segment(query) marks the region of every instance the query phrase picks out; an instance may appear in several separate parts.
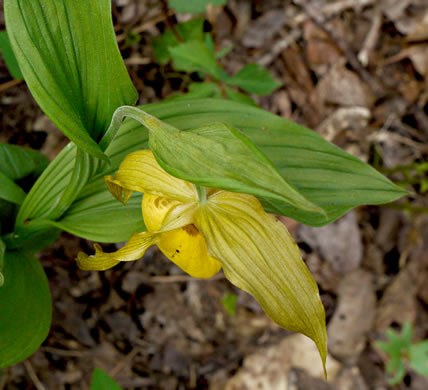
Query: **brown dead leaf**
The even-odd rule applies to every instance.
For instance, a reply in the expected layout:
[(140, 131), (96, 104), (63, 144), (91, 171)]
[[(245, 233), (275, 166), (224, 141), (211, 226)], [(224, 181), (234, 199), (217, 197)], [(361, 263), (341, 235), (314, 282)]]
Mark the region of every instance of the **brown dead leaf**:
[(405, 266), (394, 279), (392, 283), (387, 288), (379, 303), (374, 327), (378, 330), (383, 331), (392, 324), (395, 323), (402, 325), (407, 321), (414, 322), (417, 313), (416, 296), (418, 289), (418, 283), (415, 282), (420, 271), (420, 265), (418, 261), (412, 261)]
[(308, 20), (303, 24), (303, 32), (306, 43), (306, 54), (308, 61), (312, 66), (325, 65), (332, 65), (336, 63), (342, 55), (339, 49), (329, 38), (328, 34), (316, 26), (313, 22)]
[(317, 91), (319, 99), (324, 105), (333, 104), (341, 106), (346, 106), (350, 107), (359, 106), (370, 108), (376, 99), (371, 88), (358, 77), (357, 74), (347, 69), (341, 62), (333, 66), (330, 70), (321, 80), (317, 86)]
[(278, 9), (273, 9), (265, 13), (250, 24), (242, 40), (242, 44), (246, 47), (256, 48), (260, 48), (266, 46), (266, 42), (270, 42), (274, 35), (280, 32), (280, 31), (286, 22), (286, 20), (283, 7)]

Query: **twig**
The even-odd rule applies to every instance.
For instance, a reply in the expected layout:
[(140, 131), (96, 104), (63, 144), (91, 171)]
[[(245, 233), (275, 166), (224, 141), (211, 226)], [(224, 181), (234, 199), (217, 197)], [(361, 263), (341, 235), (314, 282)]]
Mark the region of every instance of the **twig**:
[(11, 80), (2, 84), (0, 84), (0, 93), (12, 87), (20, 84), (20, 83), (24, 81), (20, 79), (15, 79)]
[(40, 350), (43, 351), (60, 356), (73, 357), (83, 357), (91, 354), (91, 351), (87, 350), (65, 350), (57, 348), (51, 347), (41, 347)]
[(109, 374), (113, 379), (125, 366), (125, 365), (129, 364), (136, 355), (140, 352), (141, 348), (142, 347), (134, 347), (131, 351), (131, 352), (126, 355), (112, 370), (110, 370)]
[(315, 9), (305, 0), (292, 0), (296, 5), (302, 8), (312, 21), (320, 28), (326, 32), (343, 53), (351, 66), (359, 75), (362, 79), (372, 87), (377, 97), (385, 96), (385, 90), (381, 85), (361, 64), (356, 56), (346, 43), (326, 22), (327, 22), (326, 18)]
[(198, 281), (202, 282), (209, 281), (213, 281), (220, 280), (225, 278), (224, 274), (221, 273), (214, 276), (208, 279), (200, 279), (185, 275), (163, 276), (157, 276), (150, 278), (149, 282), (160, 283), (170, 283), (183, 282)]
[(369, 62), (369, 57), (371, 53), (375, 47), (379, 37), (379, 34), (382, 23), (382, 14), (380, 10), (376, 9), (373, 17), (371, 26), (361, 49), (358, 55), (359, 60), (363, 66), (367, 66)]
[(322, 6), (321, 10), (324, 15), (332, 16), (336, 14), (346, 10), (350, 8), (363, 8), (374, 3), (380, 0), (358, 0), (360, 1), (352, 0), (341, 0), (343, 1), (336, 2)]
[[(140, 25), (136, 27), (131, 29), (132, 32), (136, 34), (143, 32), (149, 29), (154, 26), (158, 23), (163, 21), (168, 17), (172, 16), (174, 13), (171, 9), (166, 16), (164, 13), (156, 17), (151, 20), (147, 21)], [(127, 33), (123, 33), (117, 36), (117, 42), (120, 43), (125, 40), (128, 34)]]
[(151, 63), (153, 61), (151, 58), (145, 57), (131, 57), (126, 59), (125, 58), (124, 63), (127, 65), (143, 65)]
[(258, 65), (267, 66), (284, 50), (291, 44), (299, 38), (301, 34), (301, 29), (295, 28), (289, 32), (284, 38), (276, 42), (267, 54), (266, 54), (257, 61)]
[(24, 365), (27, 371), (37, 390), (46, 390), (46, 389), (36, 375), (32, 366), (29, 360), (25, 360), (24, 363)]

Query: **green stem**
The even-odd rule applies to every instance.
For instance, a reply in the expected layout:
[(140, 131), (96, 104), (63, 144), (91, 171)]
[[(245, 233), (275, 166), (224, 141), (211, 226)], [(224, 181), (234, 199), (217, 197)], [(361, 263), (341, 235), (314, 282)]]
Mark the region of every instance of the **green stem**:
[(206, 188), (199, 185), (195, 184), (195, 186), (197, 190), (198, 198), (200, 203), (202, 203), (202, 204), (206, 202), (207, 198)]
[(125, 117), (129, 117), (141, 123), (150, 130), (156, 130), (166, 126), (170, 127), (176, 131), (176, 129), (170, 126), (151, 115), (147, 113), (136, 107), (130, 106), (121, 106), (115, 110), (112, 119), (111, 123), (105, 134), (101, 140), (99, 144), (102, 150), (105, 150), (115, 137)]

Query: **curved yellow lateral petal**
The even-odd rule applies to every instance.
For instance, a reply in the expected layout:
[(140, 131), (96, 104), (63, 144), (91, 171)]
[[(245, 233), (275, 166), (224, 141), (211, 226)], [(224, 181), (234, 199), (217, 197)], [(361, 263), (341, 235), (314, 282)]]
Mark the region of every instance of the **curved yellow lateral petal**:
[(120, 201), (121, 203), (126, 204), (131, 196), (133, 191), (125, 188), (122, 186), (121, 182), (115, 179), (110, 175), (106, 175), (105, 177), (104, 175), (104, 181), (108, 189), (116, 199)]
[(150, 150), (140, 150), (130, 154), (124, 159), (115, 175), (114, 184), (119, 185), (128, 190), (146, 193), (147, 192), (152, 193), (167, 198), (184, 202), (193, 201), (197, 201), (197, 193), (194, 185), (190, 183), (174, 177), (163, 170), (157, 162), (153, 154)]
[(159, 248), (166, 256), (183, 270), (190, 275), (197, 278), (209, 278), (218, 273), (221, 268), (220, 262), (216, 259), (208, 255), (206, 243), (203, 237), (194, 225), (188, 225), (186, 227), (167, 232), (161, 234), (161, 239), (157, 244)]
[(317, 285), (309, 271), (301, 258), (299, 249), (283, 224), (275, 218), (265, 212), (257, 199), (250, 195), (221, 191), (211, 196), (196, 215), (196, 224), (207, 242), (209, 253), (221, 262), (226, 276), (233, 284), (253, 295), (270, 318), (285, 329), (302, 333), (311, 338), (317, 345), (324, 367), (327, 353), (327, 337), (324, 308), (321, 302)]
[(147, 232), (141, 233), (133, 234), (126, 245), (117, 251), (116, 252), (108, 253), (103, 252), (101, 246), (98, 244), (94, 244), (95, 250), (95, 255), (89, 256), (82, 252), (79, 253), (76, 260), (79, 267), (83, 270), (108, 270), (122, 261), (130, 261), (137, 260), (142, 257), (147, 249), (158, 241), (160, 235)]
[(145, 193), (142, 200), (142, 208), (144, 220), (148, 231), (155, 232), (160, 232), (174, 230), (193, 223), (193, 215), (198, 206), (198, 202), (191, 202), (183, 203), (176, 200), (164, 198), (150, 193)]

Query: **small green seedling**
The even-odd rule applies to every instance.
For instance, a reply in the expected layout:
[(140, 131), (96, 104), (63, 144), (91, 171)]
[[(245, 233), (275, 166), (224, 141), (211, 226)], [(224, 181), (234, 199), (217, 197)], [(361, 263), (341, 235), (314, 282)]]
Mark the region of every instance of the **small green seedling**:
[(233, 47), (227, 47), (217, 52), (211, 34), (203, 32), (203, 18), (196, 18), (175, 26), (175, 31), (168, 30), (153, 42), (153, 47), (156, 59), (160, 65), (164, 65), (171, 61), (174, 70), (192, 73), (197, 71), (204, 82), (191, 82), (188, 87), (188, 92), (185, 96), (175, 95), (175, 99), (183, 97), (202, 98), (223, 98), (247, 104), (255, 104), (253, 99), (233, 88), (238, 88), (247, 93), (261, 95), (268, 95), (282, 84), (274, 80), (269, 72), (259, 64), (247, 64), (242, 69), (232, 76), (227, 73), (218, 61), (222, 57), (230, 51)]
[(397, 384), (402, 381), (406, 373), (408, 366), (417, 373), (424, 376), (428, 376), (428, 340), (416, 343), (412, 343), (411, 339), (413, 331), (410, 322), (406, 322), (402, 330), (401, 334), (395, 332), (392, 328), (388, 328), (386, 332), (388, 338), (388, 342), (378, 342), (377, 346), (383, 350), (388, 356), (388, 363), (386, 367), (386, 372), (393, 376), (387, 381), (393, 385)]
[(234, 316), (236, 314), (237, 302), (237, 295), (233, 293), (229, 293), (225, 292), (221, 300), (221, 302), (223, 306), (226, 311), (230, 316)]

